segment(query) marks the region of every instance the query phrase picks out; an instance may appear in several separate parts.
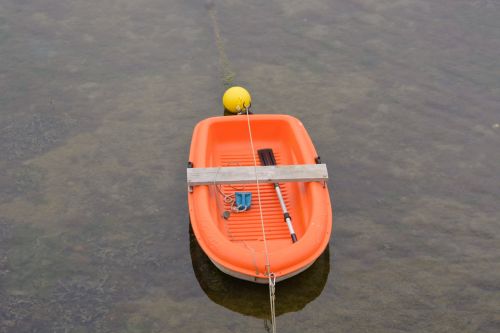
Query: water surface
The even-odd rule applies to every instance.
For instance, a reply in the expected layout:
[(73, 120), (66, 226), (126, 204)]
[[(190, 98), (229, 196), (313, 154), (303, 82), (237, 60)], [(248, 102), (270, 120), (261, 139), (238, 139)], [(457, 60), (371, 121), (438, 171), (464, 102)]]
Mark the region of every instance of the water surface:
[[(216, 0), (213, 8), (234, 82), (250, 89), (255, 113), (288, 113), (301, 119), (310, 133), (323, 160), (329, 165), (335, 217), (334, 234), (327, 251), (310, 271), (277, 287), (278, 332), (444, 332), (500, 332), (500, 34), (500, 3), (492, 0), (354, 0), (266, 1)], [(220, 98), (225, 83), (213, 23), (204, 1), (116, 0), (109, 1), (1, 0), (0, 5), (0, 332), (267, 332), (267, 290), (226, 277), (211, 266), (190, 233), (186, 199), (185, 170), (192, 129), (199, 120), (221, 114)]]

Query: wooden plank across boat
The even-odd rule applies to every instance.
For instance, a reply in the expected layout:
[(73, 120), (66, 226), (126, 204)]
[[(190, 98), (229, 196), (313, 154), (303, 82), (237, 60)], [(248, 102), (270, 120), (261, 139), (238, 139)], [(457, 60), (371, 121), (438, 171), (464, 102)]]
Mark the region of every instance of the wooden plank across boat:
[(188, 186), (203, 185), (228, 184), (233, 184), (256, 183), (256, 182), (263, 183), (296, 182), (319, 181), (326, 181), (328, 178), (328, 172), (325, 164), (310, 165), (306, 164), (304, 165), (270, 166), (230, 167), (193, 168), (187, 168), (187, 178)]
[[(296, 275), (309, 267), (318, 258), (328, 245), (332, 228), (332, 212), (328, 188), (325, 184), (328, 177), (326, 165), (318, 162), (318, 156), (309, 135), (299, 120), (288, 115), (250, 115), (254, 152), (251, 148), (247, 116), (212, 117), (198, 123), (194, 130), (190, 150), (190, 166), (187, 170), (189, 212), (193, 231), (200, 246), (214, 264), (222, 271), (235, 277), (259, 283), (268, 283), (268, 272), (274, 273), (277, 281)], [(251, 208), (244, 211), (234, 211), (234, 192), (251, 193)], [(272, 149), (277, 164), (272, 166), (254, 165), (254, 160), (259, 161), (257, 150)], [(291, 219), (298, 241), (293, 244), (282, 209), (284, 204)], [(259, 186), (265, 235), (262, 230), (257, 190), (257, 179)], [(270, 267), (266, 266), (265, 236)], [(282, 194), (283, 200), (278, 199), (277, 192)]]

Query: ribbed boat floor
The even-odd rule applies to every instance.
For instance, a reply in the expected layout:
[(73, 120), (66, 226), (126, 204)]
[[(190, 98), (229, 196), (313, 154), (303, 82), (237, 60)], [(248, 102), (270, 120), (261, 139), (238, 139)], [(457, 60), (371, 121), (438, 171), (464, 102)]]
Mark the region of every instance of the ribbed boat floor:
[[(221, 186), (221, 191), (227, 195), (237, 192), (251, 192), (252, 196), (251, 207), (248, 211), (239, 213), (232, 212), (228, 220), (224, 221), (228, 238), (232, 241), (255, 241), (263, 239), (259, 207), (257, 188), (256, 184), (236, 184), (234, 185), (225, 185)], [(283, 213), (273, 184), (259, 184), (266, 239), (270, 240), (275, 239), (290, 239), (290, 234), (283, 217)], [(219, 163), (223, 166), (253, 166), (254, 162), (251, 154), (245, 154), (237, 153), (235, 154), (225, 154), (220, 157)], [(287, 208), (293, 217), (293, 210), (290, 206), (290, 199), (287, 187), (287, 184), (280, 184), (280, 188)], [(225, 203), (221, 195), (218, 195), (217, 200), (224, 204), (224, 210), (231, 210), (230, 204)], [(278, 151), (274, 150), (274, 154), (278, 165), (280, 164), (280, 155)], [(260, 165), (258, 154), (256, 154), (257, 165)]]

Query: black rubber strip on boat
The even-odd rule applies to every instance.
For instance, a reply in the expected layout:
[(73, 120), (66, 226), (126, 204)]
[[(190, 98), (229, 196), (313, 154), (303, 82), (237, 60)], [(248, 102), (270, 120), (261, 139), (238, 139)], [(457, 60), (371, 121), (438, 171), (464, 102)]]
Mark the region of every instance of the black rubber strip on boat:
[(277, 164), (273, 153), (272, 149), (261, 149), (257, 151), (262, 164), (266, 166), (272, 165), (276, 165)]

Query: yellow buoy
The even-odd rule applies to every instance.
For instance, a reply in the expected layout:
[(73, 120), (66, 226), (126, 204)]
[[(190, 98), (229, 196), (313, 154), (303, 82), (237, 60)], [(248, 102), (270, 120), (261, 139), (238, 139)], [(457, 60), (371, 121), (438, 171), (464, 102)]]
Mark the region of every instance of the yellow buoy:
[(222, 98), (223, 105), (225, 109), (232, 113), (238, 113), (244, 111), (249, 108), (250, 108), (251, 104), (251, 97), (248, 91), (243, 88), (238, 86), (234, 86), (226, 90)]

